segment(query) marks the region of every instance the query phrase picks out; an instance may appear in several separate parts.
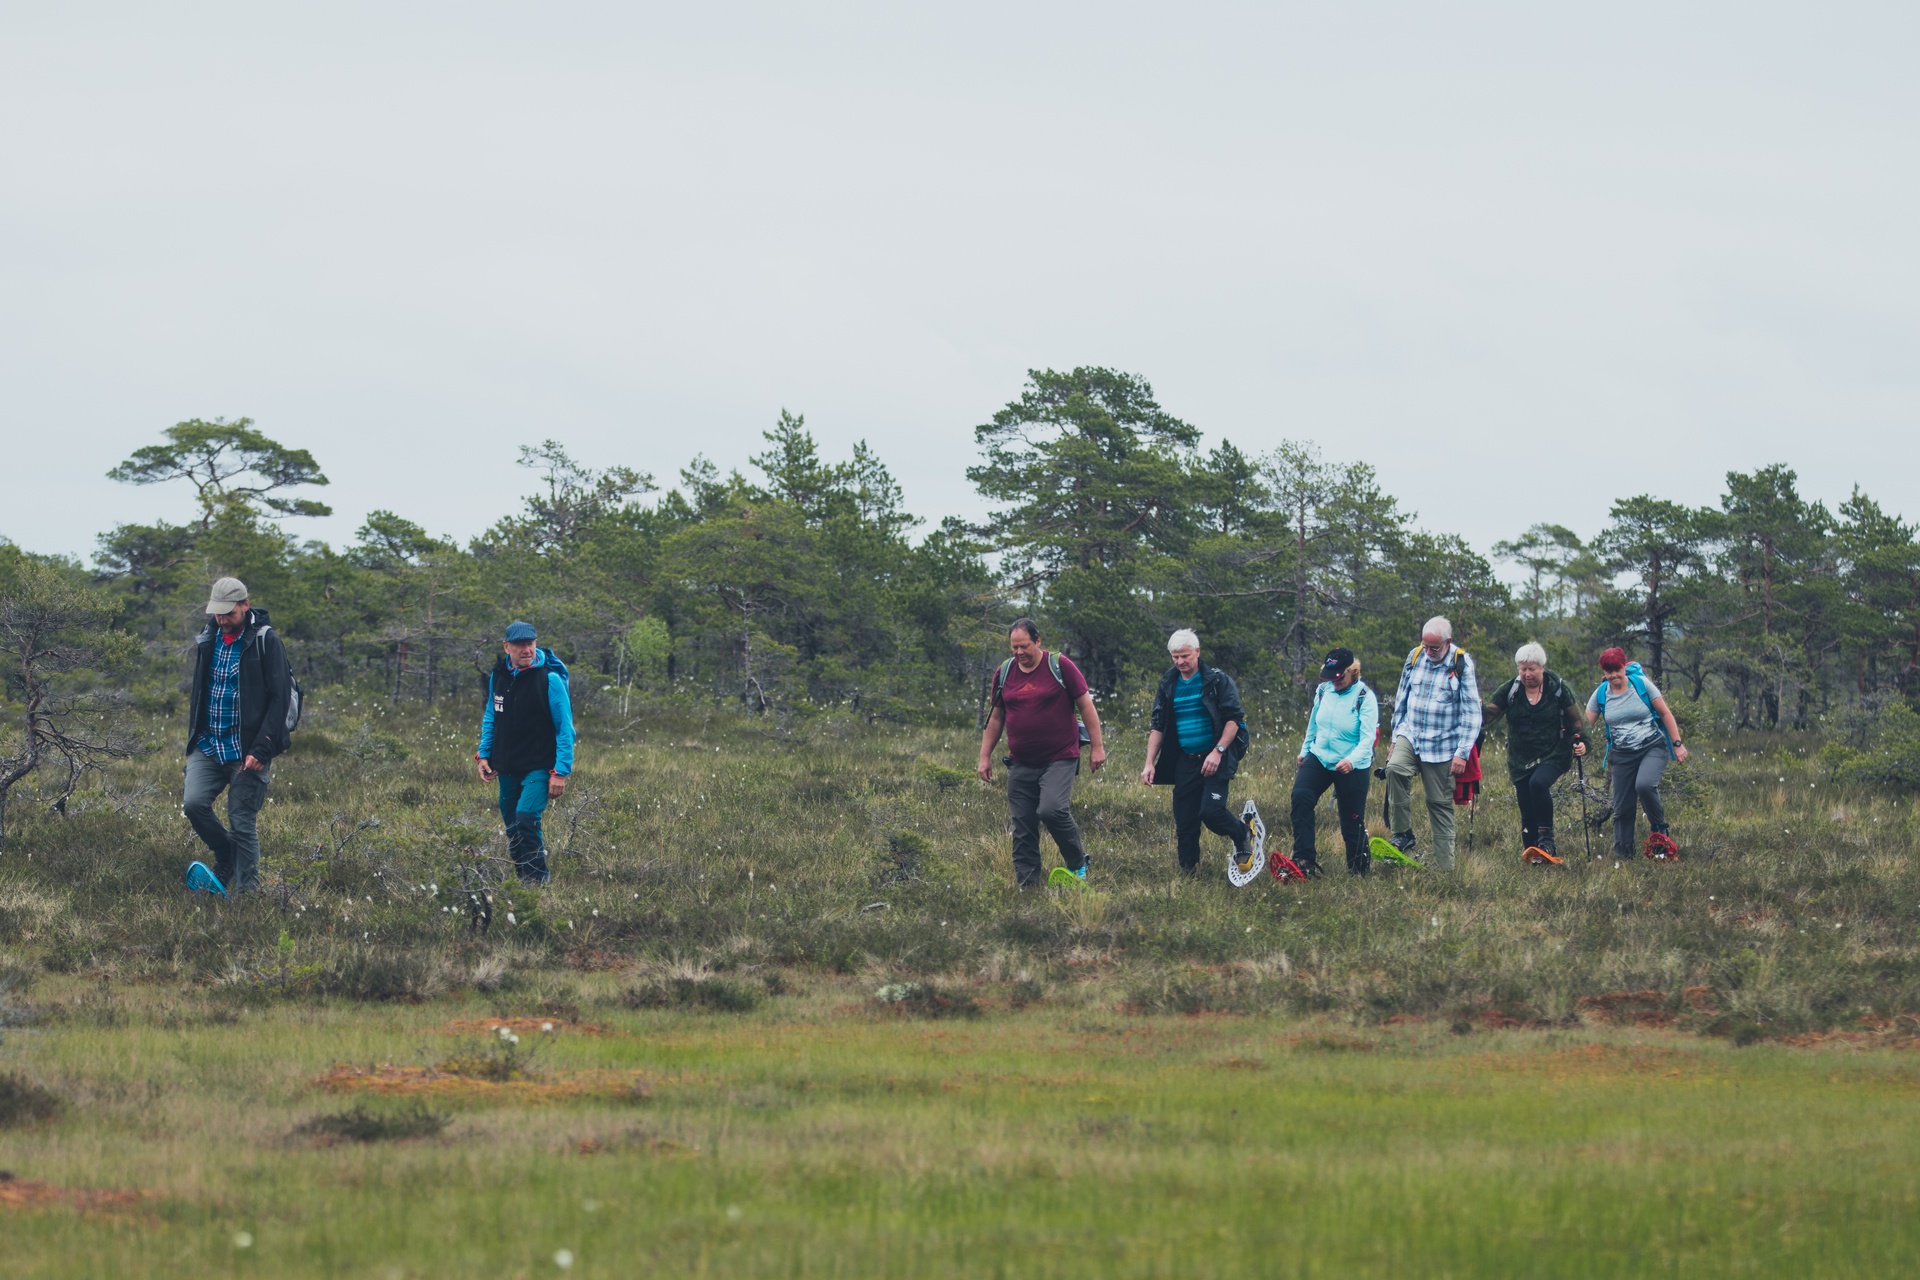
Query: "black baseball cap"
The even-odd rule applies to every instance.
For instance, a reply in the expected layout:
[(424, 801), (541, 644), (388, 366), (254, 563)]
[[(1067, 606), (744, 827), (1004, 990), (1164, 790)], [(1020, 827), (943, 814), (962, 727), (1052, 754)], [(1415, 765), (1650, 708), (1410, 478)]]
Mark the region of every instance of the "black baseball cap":
[(1332, 650), (1327, 654), (1320, 673), (1320, 680), (1331, 680), (1351, 666), (1355, 660), (1355, 656), (1349, 648), (1339, 647)]

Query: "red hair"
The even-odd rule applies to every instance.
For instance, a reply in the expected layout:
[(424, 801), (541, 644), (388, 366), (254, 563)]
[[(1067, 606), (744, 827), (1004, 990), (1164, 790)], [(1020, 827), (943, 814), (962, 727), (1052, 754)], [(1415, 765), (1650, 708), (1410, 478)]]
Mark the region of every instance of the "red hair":
[(1624, 649), (1619, 647), (1610, 647), (1601, 652), (1598, 659), (1599, 668), (1604, 672), (1615, 672), (1624, 670), (1628, 662), (1628, 658)]

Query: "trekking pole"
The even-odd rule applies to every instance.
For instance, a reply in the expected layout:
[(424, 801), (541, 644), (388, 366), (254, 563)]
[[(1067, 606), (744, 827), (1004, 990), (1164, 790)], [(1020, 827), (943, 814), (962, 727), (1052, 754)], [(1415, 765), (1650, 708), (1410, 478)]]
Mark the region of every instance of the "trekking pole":
[(1582, 815), (1582, 825), (1586, 856), (1590, 862), (1593, 857), (1591, 846), (1591, 828), (1588, 816), (1588, 802), (1586, 786), (1584, 779), (1584, 755), (1576, 756)]

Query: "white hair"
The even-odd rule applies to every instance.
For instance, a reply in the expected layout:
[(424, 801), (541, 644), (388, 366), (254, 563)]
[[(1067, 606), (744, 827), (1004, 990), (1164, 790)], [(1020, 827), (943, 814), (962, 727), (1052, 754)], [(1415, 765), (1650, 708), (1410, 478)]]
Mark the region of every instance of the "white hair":
[(1537, 664), (1544, 668), (1547, 664), (1547, 655), (1543, 646), (1537, 642), (1531, 641), (1521, 646), (1515, 653), (1514, 658), (1516, 665), (1527, 663)]
[(1170, 653), (1183, 648), (1191, 648), (1198, 650), (1200, 646), (1199, 639), (1195, 631), (1189, 628), (1181, 628), (1174, 631), (1168, 639), (1167, 648)]
[(1436, 615), (1425, 623), (1422, 629), (1422, 636), (1429, 634), (1437, 634), (1446, 640), (1451, 641), (1454, 635), (1453, 626), (1449, 619), (1443, 616)]

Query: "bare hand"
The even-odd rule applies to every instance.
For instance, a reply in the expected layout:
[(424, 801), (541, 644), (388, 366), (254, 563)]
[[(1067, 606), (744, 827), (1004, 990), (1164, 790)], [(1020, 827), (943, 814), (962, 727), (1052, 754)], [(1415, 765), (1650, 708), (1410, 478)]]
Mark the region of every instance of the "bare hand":
[(498, 776), (491, 766), (488, 760), (483, 758), (477, 761), (478, 776), (484, 782), (494, 782)]
[(1576, 741), (1573, 745), (1572, 749), (1573, 753), (1576, 757), (1582, 757), (1586, 754), (1587, 750), (1586, 744), (1582, 741)]
[(556, 774), (550, 774), (548, 782), (548, 792), (549, 798), (558, 798), (563, 792), (567, 784), (567, 777)]
[(993, 782), (991, 759), (987, 756), (981, 756), (977, 766), (977, 775), (984, 784)]
[(1450, 763), (1450, 769), (1452, 776), (1457, 777), (1463, 776), (1467, 768), (1467, 762), (1457, 758), (1453, 758)]
[(1217, 748), (1207, 754), (1200, 769), (1203, 775), (1210, 777), (1216, 773), (1223, 757)]
[(1148, 762), (1143, 768), (1140, 775), (1140, 780), (1143, 785), (1152, 785), (1156, 770), (1154, 762)]
[(1090, 767), (1092, 771), (1097, 773), (1106, 762), (1107, 754), (1103, 745), (1095, 745), (1091, 747), (1090, 758)]
[(1334, 771), (1338, 774), (1347, 774), (1351, 773), (1353, 766), (1350, 760), (1342, 759), (1335, 767)]
[(241, 767), (245, 771), (260, 771), (264, 769), (264, 763), (259, 760), (257, 756), (250, 754), (245, 757)]
[(1680, 762), (1686, 761), (1689, 753), (1687, 747), (1683, 744), (1677, 744), (1675, 747), (1675, 759)]

